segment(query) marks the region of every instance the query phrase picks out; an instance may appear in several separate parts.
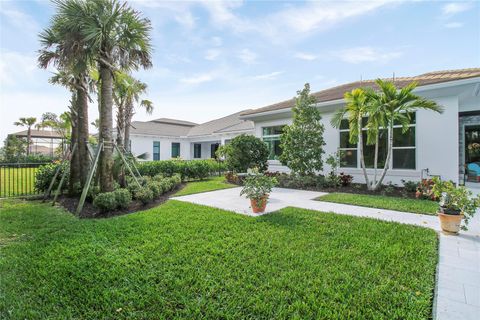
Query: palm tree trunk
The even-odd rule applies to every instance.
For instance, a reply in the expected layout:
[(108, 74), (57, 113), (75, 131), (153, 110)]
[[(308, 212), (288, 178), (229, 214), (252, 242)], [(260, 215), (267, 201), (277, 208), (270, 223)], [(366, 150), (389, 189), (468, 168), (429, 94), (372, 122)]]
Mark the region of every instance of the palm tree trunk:
[(103, 149), (100, 156), (99, 170), (100, 184), (100, 188), (101, 192), (109, 192), (113, 190), (113, 177), (112, 173), (113, 165), (113, 139), (112, 130), (113, 132), (112, 124), (113, 88), (113, 78), (112, 71), (107, 66), (100, 64), (101, 91), (100, 114), (100, 130), (102, 142), (104, 143)]
[(124, 142), (125, 115), (124, 108), (122, 105), (118, 105), (117, 118), (117, 128), (116, 143), (120, 150), (122, 150)]
[(88, 98), (86, 90), (86, 85), (82, 85), (83, 89), (77, 89), (77, 101), (78, 105), (77, 109), (78, 115), (78, 143), (77, 147), (79, 162), (79, 177), (80, 183), (83, 189), (86, 182), (90, 164), (88, 148), (89, 129), (88, 128), (89, 123), (88, 120)]
[[(77, 143), (78, 145), (78, 114), (77, 110), (78, 108), (77, 101), (75, 93), (73, 93), (71, 103), (72, 107), (71, 112), (71, 119), (72, 131), (71, 135), (70, 148), (70, 152), (72, 149), (74, 144)], [(70, 171), (69, 188), (68, 192), (70, 195), (74, 195), (75, 191), (74, 185), (79, 181), (79, 159), (78, 152), (75, 152), (72, 156), (70, 160)]]
[(31, 144), (31, 126), (28, 126), (27, 133), (27, 156), (31, 155), (30, 154)]
[(359, 138), (358, 136), (359, 149), (361, 164), (362, 169), (363, 171), (365, 182), (369, 190), (371, 187), (368, 177), (368, 176), (365, 164), (364, 156), (363, 139), (362, 122), (362, 118), (363, 117), (359, 116), (358, 122)]
[(372, 190), (376, 190), (381, 186), (384, 179), (389, 168), (389, 165), (393, 150), (393, 119), (391, 119), (389, 126), (389, 132), (388, 151), (387, 156), (383, 170), (380, 178), (377, 183)]
[(126, 109), (125, 120), (124, 136), (124, 140), (125, 150), (127, 150), (127, 152), (131, 152), (130, 147), (130, 131), (132, 118), (133, 114), (132, 113), (132, 108), (134, 108), (130, 105), (128, 105)]

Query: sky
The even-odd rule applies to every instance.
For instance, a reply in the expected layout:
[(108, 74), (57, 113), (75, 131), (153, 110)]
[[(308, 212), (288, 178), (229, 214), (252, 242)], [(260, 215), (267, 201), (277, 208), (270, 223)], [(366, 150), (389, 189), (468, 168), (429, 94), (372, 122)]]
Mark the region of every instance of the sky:
[[(154, 111), (151, 116), (139, 109), (133, 119), (143, 121), (163, 117), (181, 119), (200, 123), (246, 109), (257, 108), (292, 98), (308, 81), (313, 92), (356, 80), (395, 76), (411, 76), (431, 71), (480, 67), (480, 1), (260, 1), (169, 1), (137, 0), (128, 2), (152, 22), (153, 68), (136, 72), (135, 76), (148, 84), (148, 93), (143, 97), (154, 101)], [(42, 113), (49, 111), (59, 114), (67, 110), (70, 94), (65, 88), (49, 84), (48, 80), (56, 70), (38, 69), (36, 60), (39, 47), (38, 35), (48, 24), (56, 9), (49, 0), (26, 0), (10, 1), (0, 0), (0, 140), (5, 139), (6, 135), (23, 129), (12, 125), (19, 117), (40, 117)], [(97, 104), (90, 104), (89, 119), (94, 121), (98, 115)]]

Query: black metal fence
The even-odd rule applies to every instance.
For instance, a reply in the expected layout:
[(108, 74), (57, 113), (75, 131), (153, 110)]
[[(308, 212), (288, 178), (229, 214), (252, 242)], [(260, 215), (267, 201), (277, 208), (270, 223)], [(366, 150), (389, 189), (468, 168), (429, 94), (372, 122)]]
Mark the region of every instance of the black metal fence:
[(41, 193), (34, 188), (35, 182), (35, 174), (39, 166), (47, 164), (48, 163), (0, 163), (0, 198), (36, 195)]

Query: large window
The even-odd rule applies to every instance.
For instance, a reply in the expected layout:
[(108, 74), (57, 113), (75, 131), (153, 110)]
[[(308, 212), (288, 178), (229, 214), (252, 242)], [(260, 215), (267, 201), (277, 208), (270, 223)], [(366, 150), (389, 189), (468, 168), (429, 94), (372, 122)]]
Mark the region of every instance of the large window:
[(154, 141), (153, 144), (153, 160), (160, 160), (160, 142), (158, 141)]
[(201, 144), (199, 144), (195, 143), (194, 146), (194, 158), (201, 158)]
[(267, 145), (269, 151), (269, 155), (268, 159), (271, 160), (278, 160), (279, 156), (280, 156), (282, 151), (280, 147), (280, 136), (283, 130), (283, 126), (274, 126), (270, 127), (266, 127), (262, 128), (262, 134), (263, 140)]
[[(381, 129), (380, 132), (378, 147), (378, 167), (381, 168), (385, 165), (388, 149), (388, 139), (390, 134), (393, 135), (393, 147), (392, 152), (391, 168), (396, 169), (408, 169), (412, 170), (416, 169), (416, 150), (415, 127), (416, 121), (415, 112), (409, 115), (411, 120), (409, 126), (409, 130), (404, 133), (402, 127), (399, 123), (395, 123), (392, 132), (387, 129)], [(341, 167), (354, 168), (361, 168), (358, 152), (358, 144), (349, 142), (350, 134), (348, 120), (344, 119), (341, 123), (340, 130), (340, 145), (339, 149), (342, 155), (341, 162)], [(374, 168), (375, 145), (366, 145), (367, 137), (367, 133), (366, 128), (363, 128), (363, 142), (365, 166), (368, 168)], [(367, 119), (362, 123), (366, 124)]]
[(173, 159), (174, 158), (180, 157), (180, 143), (172, 143), (171, 155)]

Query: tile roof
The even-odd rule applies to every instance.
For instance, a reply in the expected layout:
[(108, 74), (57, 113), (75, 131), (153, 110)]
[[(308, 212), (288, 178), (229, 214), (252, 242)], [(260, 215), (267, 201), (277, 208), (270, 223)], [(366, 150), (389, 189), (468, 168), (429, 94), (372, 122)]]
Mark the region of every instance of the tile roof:
[(130, 133), (134, 135), (136, 134), (139, 135), (145, 134), (149, 135), (168, 136), (176, 137), (181, 136), (185, 136), (192, 127), (189, 125), (179, 124), (175, 124), (164, 122), (158, 122), (154, 120), (145, 122), (139, 121), (133, 121), (131, 125), (131, 129)]
[[(31, 137), (34, 138), (45, 138), (62, 139), (63, 137), (61, 134), (56, 131), (43, 130), (39, 130), (31, 129)], [(28, 135), (28, 130), (25, 130), (10, 134), (19, 137), (27, 137)]]
[(254, 125), (252, 121), (244, 120), (240, 119), (239, 117), (241, 113), (249, 111), (250, 110), (244, 110), (218, 119), (207, 122), (191, 128), (188, 134), (189, 137), (196, 136), (200, 136), (209, 135), (217, 133), (222, 133), (239, 131), (248, 130), (254, 130)]
[(181, 120), (166, 118), (160, 118), (158, 119), (151, 120), (151, 122), (155, 122), (162, 123), (178, 125), (193, 126), (195, 126), (199, 124), (188, 121)]
[[(470, 69), (447, 70), (430, 72), (411, 77), (403, 77), (395, 78), (395, 84), (399, 87), (403, 87), (413, 81), (417, 81), (419, 86), (465, 79), (475, 77), (480, 77), (480, 68), (468, 68)], [(317, 102), (324, 102), (342, 99), (345, 93), (359, 87), (368, 87), (377, 88), (374, 80), (366, 80), (362, 81), (357, 81), (337, 86), (313, 93), (311, 94), (316, 97)], [(256, 109), (246, 111), (241, 114), (243, 116), (290, 108), (294, 105), (294, 99), (290, 99), (285, 101), (284, 101)]]

